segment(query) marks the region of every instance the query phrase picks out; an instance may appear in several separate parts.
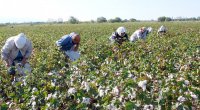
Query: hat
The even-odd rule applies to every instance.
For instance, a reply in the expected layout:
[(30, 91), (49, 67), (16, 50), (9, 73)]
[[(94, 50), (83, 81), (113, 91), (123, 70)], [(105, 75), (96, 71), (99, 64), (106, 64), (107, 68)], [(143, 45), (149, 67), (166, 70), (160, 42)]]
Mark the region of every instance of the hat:
[(26, 42), (26, 35), (25, 37), (24, 33), (22, 33), (18, 34), (17, 36), (15, 36), (14, 40), (15, 44), (18, 49), (21, 49), (25, 46)]
[(121, 37), (121, 34), (126, 32), (126, 29), (123, 27), (119, 27), (116, 31)]

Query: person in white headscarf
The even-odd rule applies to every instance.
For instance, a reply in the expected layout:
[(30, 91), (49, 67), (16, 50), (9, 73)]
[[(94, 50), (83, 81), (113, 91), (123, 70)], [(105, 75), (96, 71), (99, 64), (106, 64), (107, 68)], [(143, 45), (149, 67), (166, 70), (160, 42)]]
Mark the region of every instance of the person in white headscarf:
[(111, 44), (116, 43), (120, 45), (124, 42), (127, 41), (128, 41), (128, 34), (127, 36), (125, 27), (120, 27), (115, 31), (117, 32), (113, 32), (109, 39), (111, 42)]
[(167, 30), (167, 28), (166, 27), (162, 25), (158, 30), (157, 33), (157, 35), (161, 35), (166, 34)]
[(23, 67), (24, 70), (19, 72), (21, 73), (19, 74), (25, 75), (24, 71), (25, 72), (26, 70), (29, 74), (31, 72), (31, 68), (29, 63), (27, 61), (30, 56), (31, 56), (32, 52), (32, 44), (30, 40), (28, 39), (27, 38), (24, 33), (21, 33), (16, 36), (15, 36), (8, 38), (1, 50), (1, 57), (5, 62), (6, 67), (8, 67), (8, 73), (12, 75), (15, 75), (16, 72), (14, 67), (17, 66)]

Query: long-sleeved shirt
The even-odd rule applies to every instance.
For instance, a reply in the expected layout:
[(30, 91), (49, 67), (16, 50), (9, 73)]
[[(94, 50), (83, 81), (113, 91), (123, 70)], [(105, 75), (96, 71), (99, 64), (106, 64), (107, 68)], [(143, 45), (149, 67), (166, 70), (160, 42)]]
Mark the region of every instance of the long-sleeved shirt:
[(128, 35), (126, 33), (123, 37), (118, 35), (117, 32), (113, 32), (110, 38), (109, 38), (111, 42), (117, 42), (118, 44), (122, 44), (122, 42), (127, 41), (128, 41)]
[(56, 42), (57, 46), (61, 47), (61, 51), (62, 50), (66, 51), (71, 49), (75, 44), (74, 42), (73, 44), (72, 37), (69, 33), (68, 35), (63, 36), (62, 38), (57, 41)]
[(136, 41), (138, 39), (145, 39), (147, 34), (147, 31), (146, 31), (142, 33), (142, 31), (141, 30), (137, 30), (131, 35), (130, 40), (132, 42)]
[(32, 49), (32, 44), (30, 40), (26, 39), (26, 43), (24, 47), (22, 49), (18, 49), (15, 44), (14, 39), (16, 37), (12, 37), (8, 38), (4, 46), (2, 47), (1, 52), (1, 58), (4, 60), (8, 60), (9, 62), (13, 62), (13, 61), (17, 56), (19, 52), (19, 50), (24, 58), (29, 58), (32, 52), (33, 48)]
[(164, 32), (164, 34), (167, 30), (166, 27), (162, 26), (158, 29), (157, 33)]

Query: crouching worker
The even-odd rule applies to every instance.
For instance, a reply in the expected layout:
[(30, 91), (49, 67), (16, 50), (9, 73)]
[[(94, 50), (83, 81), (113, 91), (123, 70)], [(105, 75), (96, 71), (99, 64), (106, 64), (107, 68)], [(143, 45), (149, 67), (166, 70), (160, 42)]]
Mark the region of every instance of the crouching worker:
[(27, 61), (30, 56), (32, 52), (32, 44), (30, 40), (28, 40), (24, 34), (25, 33), (21, 33), (16, 36), (15, 36), (8, 38), (5, 44), (1, 50), (1, 56), (4, 61), (5, 61), (6, 67), (8, 67), (8, 72), (9, 74), (14, 76), (16, 73), (16, 72), (21, 76), (25, 76), (26, 74), (31, 72), (31, 68), (29, 63)]
[(126, 29), (124, 27), (120, 27), (115, 31), (117, 32), (113, 32), (109, 39), (111, 41), (111, 45), (112, 43), (116, 43), (120, 45), (124, 42), (127, 41), (128, 41), (128, 35), (126, 33)]
[(57, 42), (56, 40), (56, 44), (60, 49), (62, 51), (65, 53), (67, 60), (68, 58), (72, 61), (73, 61), (77, 60), (80, 56), (80, 53), (78, 51), (80, 40), (80, 35), (76, 33), (73, 32), (67, 35), (65, 35), (62, 37)]
[(166, 27), (162, 25), (158, 30), (157, 33), (157, 35), (162, 35), (166, 34), (167, 30), (167, 28)]
[(152, 29), (150, 26), (148, 29), (145, 27), (143, 27), (137, 30), (131, 35), (130, 40), (132, 42), (136, 41), (138, 39), (146, 39), (147, 35), (152, 31)]

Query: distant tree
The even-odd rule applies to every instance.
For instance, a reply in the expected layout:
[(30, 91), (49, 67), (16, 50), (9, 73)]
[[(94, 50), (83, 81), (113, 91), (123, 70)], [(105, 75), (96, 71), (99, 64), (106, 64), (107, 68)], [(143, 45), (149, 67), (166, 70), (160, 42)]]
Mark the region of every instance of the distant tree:
[(165, 16), (161, 16), (163, 17), (159, 17), (158, 20), (160, 22), (164, 22), (166, 18)]
[(90, 23), (95, 23), (95, 21), (93, 20), (91, 20)]
[(69, 23), (74, 24), (78, 24), (79, 22), (80, 21), (76, 18), (72, 16), (71, 16), (68, 21)]
[(113, 20), (116, 22), (122, 22), (122, 19), (119, 17), (117, 17)]
[(63, 23), (63, 19), (62, 18), (58, 18), (57, 22), (59, 23)]
[(128, 22), (130, 20), (125, 19), (123, 20), (121, 21), (123, 22)]
[(119, 22), (123, 22), (121, 18), (117, 17), (114, 19), (109, 19), (108, 22), (112, 23)]
[(138, 21), (136, 19), (132, 18), (128, 20), (131, 22), (133, 22)]
[(198, 19), (194, 17), (193, 17), (189, 19), (192, 21), (196, 21)]
[(200, 16), (196, 18), (198, 19), (196, 20), (200, 20)]
[(113, 19), (109, 19), (108, 22), (113, 23), (116, 21)]
[(106, 21), (108, 20), (104, 17), (98, 17), (97, 20), (98, 23), (108, 22)]
[(167, 18), (166, 16), (165, 21), (172, 21), (172, 18), (168, 17)]

